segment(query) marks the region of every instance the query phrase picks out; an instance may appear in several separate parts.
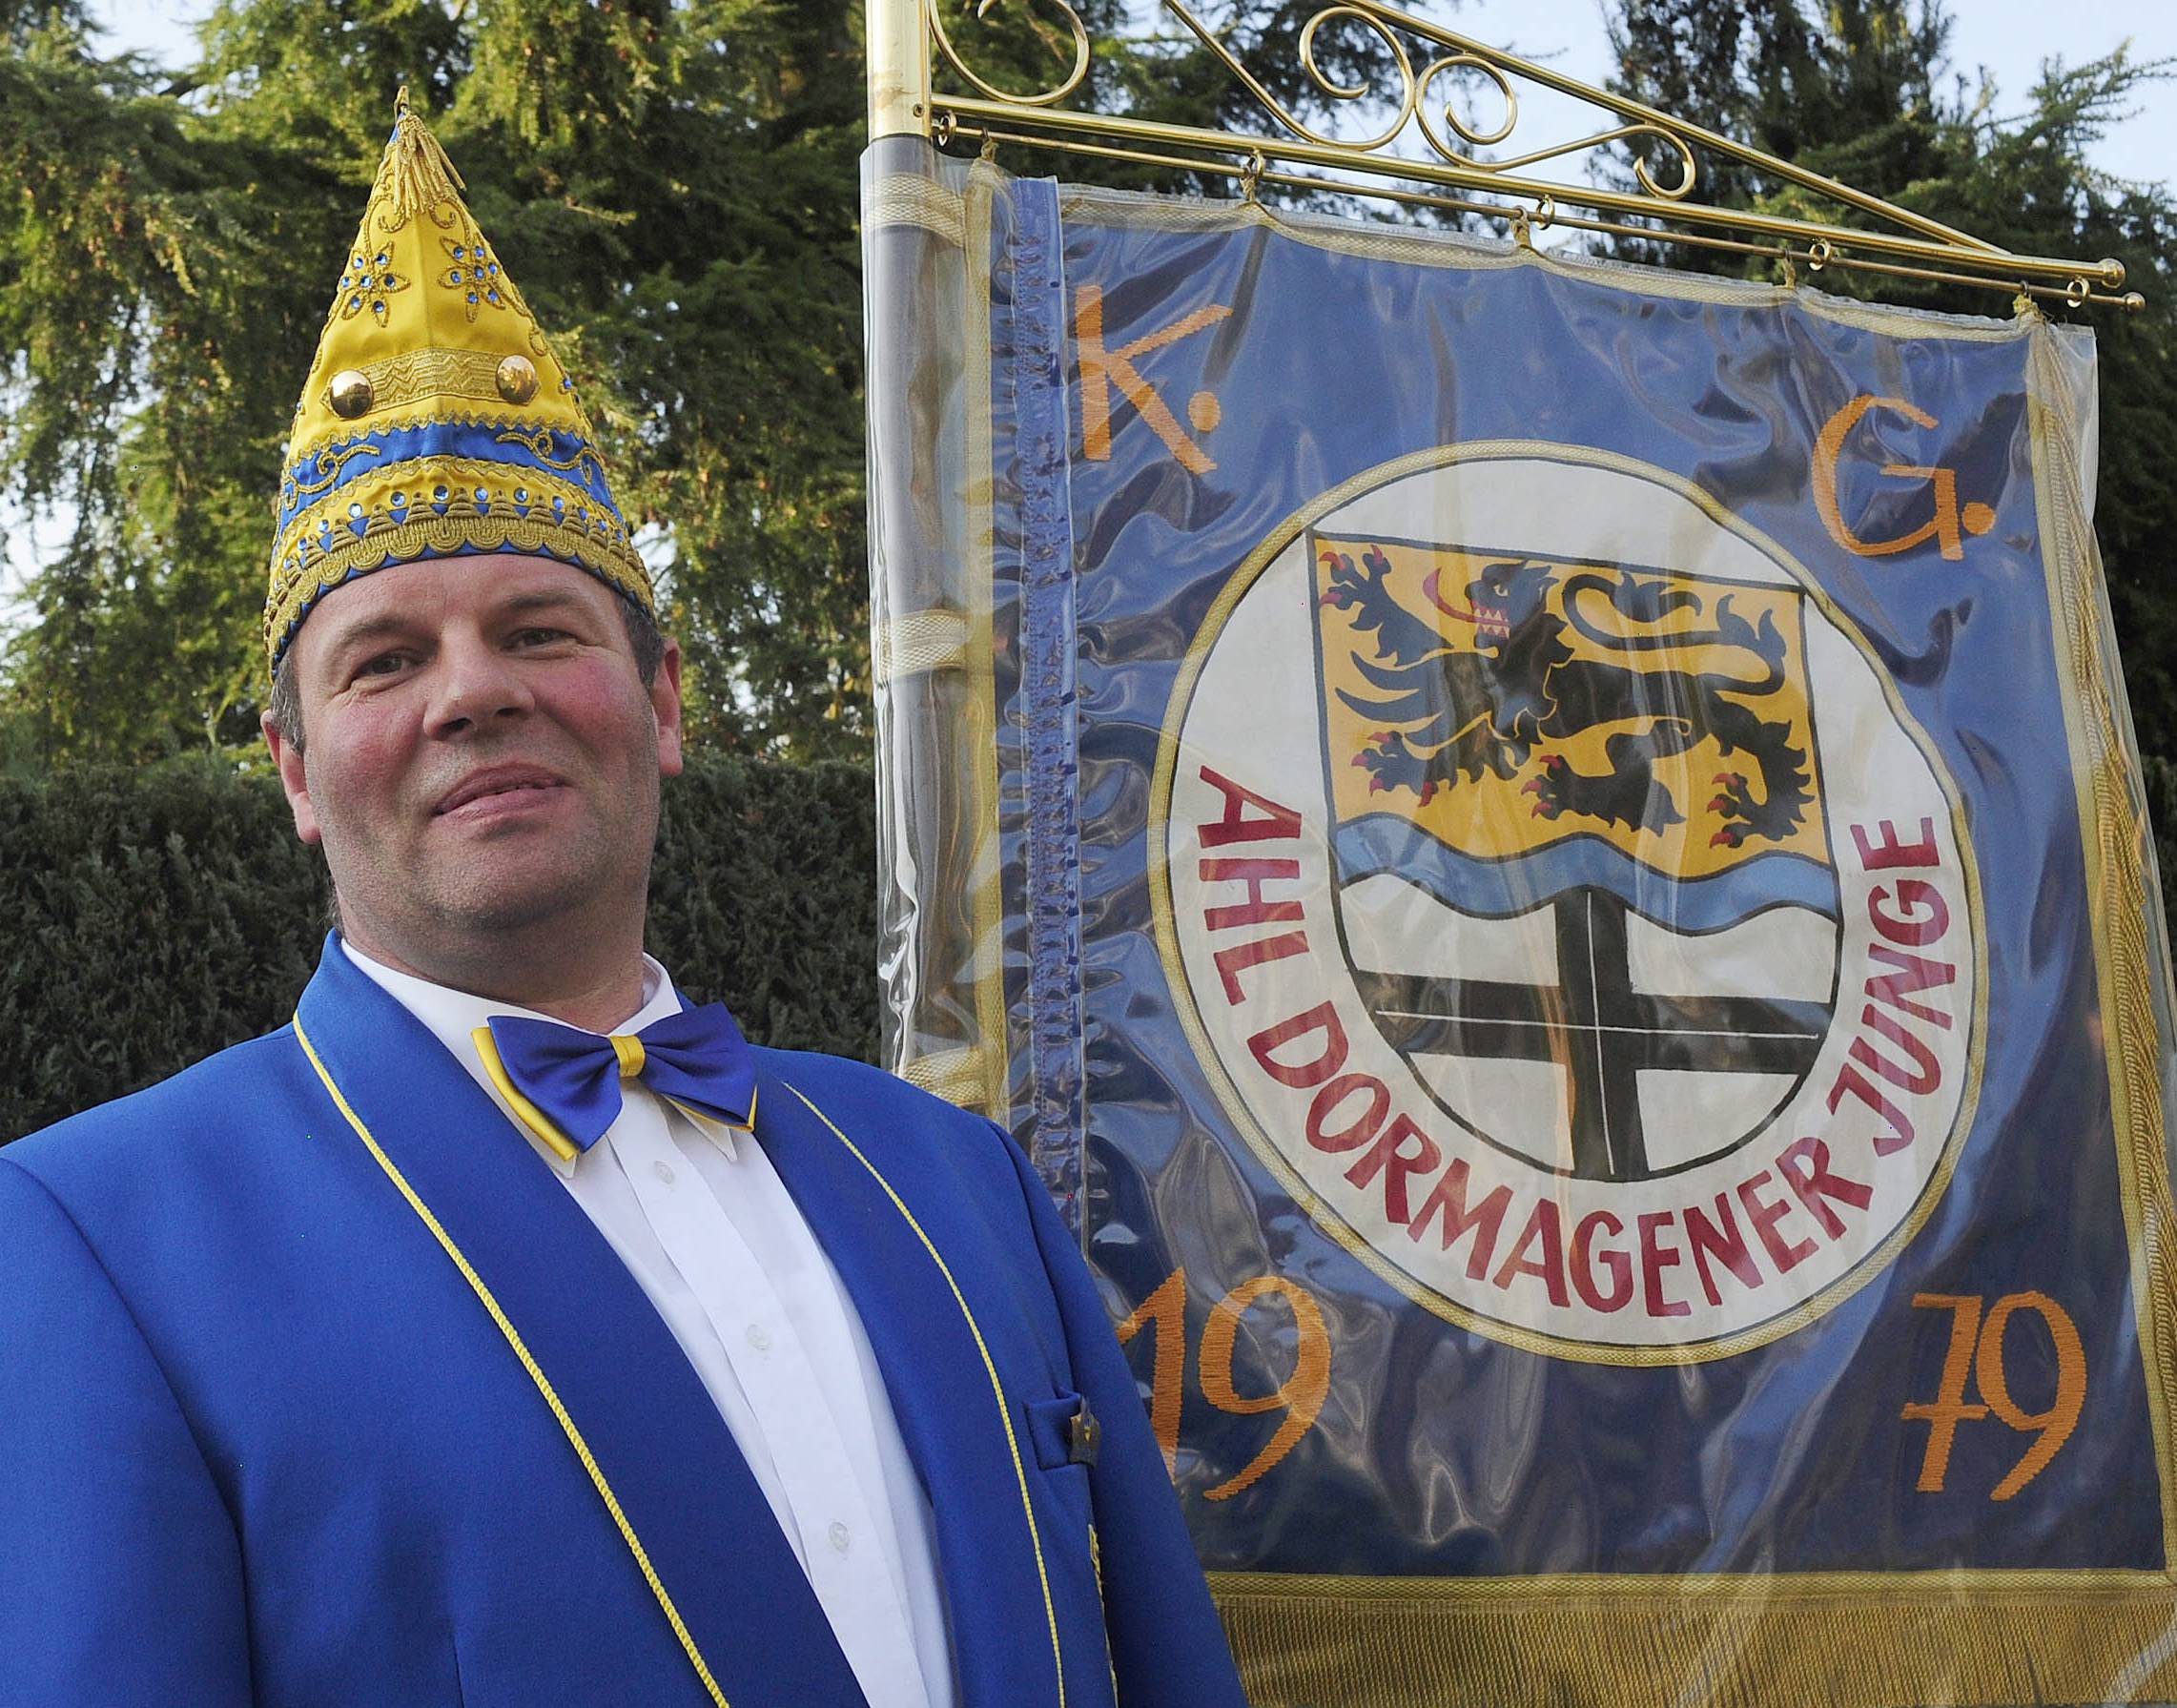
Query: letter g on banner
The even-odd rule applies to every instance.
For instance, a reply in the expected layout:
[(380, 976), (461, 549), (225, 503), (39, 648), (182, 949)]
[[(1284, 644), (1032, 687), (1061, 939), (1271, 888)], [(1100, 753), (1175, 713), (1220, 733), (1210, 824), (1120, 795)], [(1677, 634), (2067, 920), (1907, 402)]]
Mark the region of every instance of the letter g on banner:
[(1831, 415), (1818, 437), (1813, 468), (1814, 496), (1818, 511), (1830, 536), (1841, 546), (1860, 557), (1882, 557), (1909, 551), (1932, 538), (1939, 542), (1941, 558), (1952, 562), (1963, 559), (1963, 534), (1984, 535), (1995, 524), (1995, 512), (1978, 500), (1959, 506), (1955, 471), (1947, 467), (1888, 463), (1879, 471), (1886, 477), (1927, 481), (1934, 491), (1934, 511), (1926, 523), (1907, 533), (1883, 541), (1861, 540), (1843, 520), (1838, 499), (1838, 469), (1848, 437), (1867, 414), (1879, 408), (1901, 416), (1922, 429), (1939, 428), (1939, 420), (1903, 400), (1862, 394)]

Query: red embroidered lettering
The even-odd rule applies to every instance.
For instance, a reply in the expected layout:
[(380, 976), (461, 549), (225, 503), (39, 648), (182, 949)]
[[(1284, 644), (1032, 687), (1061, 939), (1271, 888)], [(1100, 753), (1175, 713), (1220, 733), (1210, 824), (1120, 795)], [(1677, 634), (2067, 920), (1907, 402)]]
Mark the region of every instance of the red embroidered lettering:
[(1407, 1227), (1409, 1237), (1417, 1241), (1423, 1236), (1431, 1216), (1441, 1208), (1443, 1215), (1442, 1249), (1448, 1252), (1459, 1238), (1471, 1230), (1474, 1238), (1466, 1271), (1470, 1279), (1479, 1280), (1489, 1273), (1489, 1265), (1510, 1197), (1510, 1186), (1499, 1184), (1469, 1210), (1466, 1198), (1469, 1171), (1464, 1159), (1453, 1158)]
[(1850, 827), (1864, 870), (1873, 871), (1906, 866), (1933, 866), (1940, 862), (1932, 818), (1922, 817), (1920, 823), (1920, 839), (1913, 843), (1900, 843), (1896, 827), (1888, 820), (1879, 821), (1875, 828), (1878, 840), (1871, 843), (1865, 827), (1856, 824)]
[[(1201, 842), (1205, 847), (1218, 847), (1239, 842), (1299, 838), (1302, 821), (1296, 810), (1278, 804), (1203, 766), (1199, 776), (1225, 796), (1225, 806), (1220, 820), (1198, 826)], [(1249, 816), (1243, 809), (1249, 805), (1259, 810), (1259, 815)]]
[(1383, 1193), (1386, 1217), (1395, 1224), (1406, 1224), (1409, 1220), (1407, 1183), (1411, 1174), (1431, 1172), (1441, 1160), (1439, 1146), (1408, 1117), (1401, 1113), (1347, 1171), (1345, 1179), (1357, 1187), (1365, 1187), (1380, 1173), (1384, 1176)]
[(1300, 876), (1300, 861), (1287, 858), (1204, 858), (1200, 861), (1200, 876), (1203, 882), (1240, 881), (1246, 886), (1247, 902), (1208, 908), (1202, 913), (1205, 929), (1214, 932), (1258, 924), (1299, 922), (1305, 916), (1303, 902), (1293, 899), (1272, 901), (1264, 898), (1262, 885), (1267, 881), (1294, 881)]
[[(1535, 1275), (1543, 1280), (1551, 1304), (1560, 1307), (1570, 1305), (1565, 1273), (1562, 1228), (1558, 1204), (1547, 1197), (1539, 1199), (1514, 1248), (1491, 1280), (1494, 1286), (1502, 1290), (1519, 1274)], [(1530, 1260), (1526, 1253), (1538, 1243), (1541, 1248), (1540, 1261)]]
[[(1261, 1066), (1278, 1082), (1299, 1089), (1310, 1089), (1332, 1078), (1343, 1067), (1349, 1045), (1332, 1004), (1326, 1001), (1250, 1037), (1247, 1047)], [(1281, 1046), (1318, 1033), (1322, 1034), (1322, 1050), (1313, 1060), (1298, 1063), (1281, 1061), (1274, 1054)]]
[[(1623, 1224), (1615, 1215), (1606, 1210), (1594, 1210), (1582, 1219), (1574, 1230), (1571, 1264), (1573, 1286), (1586, 1305), (1596, 1311), (1608, 1313), (1623, 1308), (1632, 1297), (1633, 1285), (1631, 1261), (1624, 1251), (1612, 1248), (1594, 1250), (1592, 1244), (1596, 1228), (1601, 1227), (1608, 1237), (1614, 1238), (1623, 1232)], [(1592, 1265), (1598, 1260), (1611, 1280), (1610, 1291), (1604, 1292), (1596, 1287)]]
[(1829, 1149), (1819, 1138), (1802, 1137), (1786, 1148), (1777, 1159), (1776, 1168), (1801, 1204), (1833, 1241), (1845, 1232), (1845, 1224), (1824, 1200), (1831, 1198), (1864, 1211), (1872, 1201), (1872, 1187), (1838, 1174), (1829, 1167)]
[(1720, 1291), (1713, 1277), (1709, 1260), (1715, 1257), (1749, 1290), (1760, 1286), (1764, 1278), (1748, 1250), (1727, 1193), (1718, 1193), (1715, 1199), (1716, 1222), (1712, 1223), (1699, 1205), (1688, 1205), (1683, 1214), (1695, 1272), (1710, 1305), (1721, 1306)]
[(1790, 1204), (1780, 1201), (1772, 1203), (1759, 1198), (1756, 1188), (1769, 1178), (1769, 1170), (1765, 1168), (1737, 1186), (1737, 1196), (1761, 1242), (1781, 1272), (1787, 1272), (1816, 1251), (1815, 1242), (1789, 1243), (1777, 1229), (1776, 1224), (1790, 1212)]

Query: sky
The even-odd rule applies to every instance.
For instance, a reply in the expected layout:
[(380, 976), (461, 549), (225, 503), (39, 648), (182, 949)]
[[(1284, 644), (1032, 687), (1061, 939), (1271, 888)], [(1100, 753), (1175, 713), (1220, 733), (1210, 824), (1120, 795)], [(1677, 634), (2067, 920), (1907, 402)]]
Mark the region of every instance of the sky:
[[(2177, 59), (2177, 9), (2164, 0), (2094, 0), (2055, 10), (2043, 0), (1948, 0), (1954, 26), (1950, 48), (1955, 68), (1974, 82), (1984, 69), (1999, 89), (1997, 115), (2020, 113), (2045, 60), (2059, 56), (2067, 66), (2088, 62), (2129, 41), (2135, 60)], [(1603, 7), (1595, 0), (1469, 0), (1448, 12), (1428, 9), (1458, 32), (1542, 62), (1556, 72), (1594, 84), (1606, 79), (1612, 68)], [(2095, 154), (2096, 163), (2117, 176), (2167, 182), (2177, 158), (2177, 84), (2155, 87), (2135, 115), (2114, 129)], [(1579, 108), (1540, 94), (1522, 98), (1522, 134), (1530, 125), (1557, 127), (1554, 134), (1576, 134), (1563, 126), (1578, 122)], [(2070, 26), (2068, 39), (2055, 26), (2060, 16)]]
[[(1970, 78), (1984, 68), (2003, 93), (1998, 113), (2020, 112), (2044, 60), (2056, 55), (2073, 66), (2103, 55), (2128, 40), (2137, 59), (2177, 58), (2177, 9), (2165, 0), (2093, 0), (2053, 10), (2045, 0), (1947, 0), (1955, 24), (1951, 50), (1956, 67)], [(1552, 71), (1599, 84), (1612, 69), (1602, 0), (1406, 0), (1406, 4), (1463, 33), (1546, 63)], [(195, 50), (191, 25), (211, 11), (211, 0), (93, 0), (91, 10), (108, 25), (110, 49), (133, 48), (171, 64), (187, 59)], [(2177, 154), (2177, 84), (2154, 91), (2136, 115), (2114, 129), (2098, 153), (2099, 163), (2118, 176), (2167, 181)], [(1568, 138), (1581, 116), (1575, 106), (1538, 92), (1522, 95), (1522, 138), (1531, 127), (1546, 127)], [(2071, 29), (2068, 38), (2056, 27), (2059, 17)], [(1140, 10), (1154, 12), (1153, 0), (1141, 0)]]
[[(2177, 59), (2177, 7), (2165, 0), (2092, 0), (2055, 10), (2041, 0), (1951, 0), (1953, 62), (1972, 81), (1984, 72), (1998, 86), (1997, 114), (2019, 113), (2045, 60), (2056, 56), (2071, 66), (2097, 58), (2128, 42), (2136, 60)], [(1451, 7), (1439, 0), (1407, 1), (1464, 34), (1538, 60), (1562, 74), (1598, 85), (1612, 69), (1602, 0), (1468, 0)], [(2177, 160), (2177, 84), (2150, 85), (2134, 114), (2113, 127), (2094, 154), (2098, 165), (2118, 177), (2167, 182)], [(193, 24), (211, 10), (211, 0), (95, 0), (91, 10), (107, 25), (106, 51), (136, 50), (162, 63), (181, 65), (194, 55)], [(1532, 87), (1522, 90), (1520, 126), (1500, 153), (1522, 152), (1572, 139), (1595, 129), (1593, 111)], [(0, 525), (9, 536), (5, 560), (0, 562), (0, 627), (5, 627), (8, 600), (31, 566), (56, 545), (69, 519), (50, 517), (31, 526), (0, 499)], [(1578, 182), (1577, 159), (1535, 172)], [(1473, 117), (1486, 123), (1487, 107)]]

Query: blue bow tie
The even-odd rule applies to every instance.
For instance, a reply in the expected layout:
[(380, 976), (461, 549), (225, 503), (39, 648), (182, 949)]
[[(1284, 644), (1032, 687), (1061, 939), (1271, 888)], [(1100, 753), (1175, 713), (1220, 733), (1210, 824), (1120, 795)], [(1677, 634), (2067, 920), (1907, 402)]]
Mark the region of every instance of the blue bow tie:
[(651, 1091), (693, 1115), (743, 1131), (752, 1127), (757, 1088), (751, 1052), (724, 1004), (714, 1002), (662, 1018), (635, 1034), (600, 1035), (558, 1022), (498, 1015), (471, 1034), (488, 1074), (523, 1122), (563, 1160), (573, 1161), (606, 1132), (623, 1108), (622, 1080), (639, 1080)]

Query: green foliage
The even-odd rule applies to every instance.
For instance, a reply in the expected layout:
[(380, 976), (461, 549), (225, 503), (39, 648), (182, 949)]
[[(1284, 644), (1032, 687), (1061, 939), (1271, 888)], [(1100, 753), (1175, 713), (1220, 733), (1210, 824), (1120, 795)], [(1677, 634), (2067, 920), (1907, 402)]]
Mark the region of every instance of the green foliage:
[[(297, 841), (277, 782), (206, 759), (186, 757), (134, 775), (114, 771), (72, 773), (52, 781), (0, 780), (0, 907), (11, 923), (0, 973), (0, 1025), (19, 1042), (0, 1069), (0, 1140), (150, 1083), (217, 1049), (284, 1024), (317, 959), (330, 899), (318, 855)], [(876, 1046), (874, 783), (866, 767), (838, 762), (798, 767), (729, 758), (700, 762), (667, 786), (649, 910), (649, 946), (695, 999), (725, 999), (754, 1040), (873, 1060)]]
[(374, 0), (297, 9), (283, 0), (223, 0), (201, 30), (202, 62), (178, 75), (98, 54), (77, 10), (16, 3), (0, 80), (0, 485), (31, 506), (60, 503), (82, 518), (73, 539), (32, 586), (32, 622), (5, 660), (6, 707), (48, 759), (127, 761), (251, 741), (263, 687), (256, 635), (280, 440), (404, 82), (466, 176), (473, 206), (591, 402), (629, 520), (642, 527), (689, 658), (692, 731), (713, 748), (813, 756), (866, 749), (866, 666), (856, 181), (864, 93), (851, 9), (835, 0), (780, 8), (765, 1)]
[(873, 772), (864, 764), (835, 761), (802, 766), (728, 759), (695, 763), (666, 789), (648, 910), (648, 946), (688, 993), (726, 1000), (753, 1040), (781, 1047), (814, 1049), (873, 1061), (877, 1051), (876, 805)]
[[(711, 749), (808, 758), (867, 753), (869, 731), (857, 162), (865, 119), (860, 6), (840, 0), (220, 0), (200, 31), (200, 62), (179, 70), (101, 55), (75, 1), (0, 0), (0, 494), (75, 511), (81, 525), (32, 586), (31, 623), (0, 661), (0, 724), (45, 762), (140, 762), (178, 751), (249, 746), (263, 691), (257, 633), (281, 439), (403, 83), (449, 150), (479, 217), (578, 381), (687, 651), (690, 734)], [(1096, 0), (1084, 10), (1100, 47), (1095, 98), (1105, 106), (1201, 124), (1238, 118), (1248, 99), (1194, 39), (1123, 44), (1124, 0)], [(955, 37), (996, 79), (1027, 87), (1072, 52), (1043, 7), (1001, 4), (981, 19), (945, 0)], [(1226, 35), (1297, 111), (1320, 99), (1290, 49), (1310, 7), (1256, 1), (1228, 9)], [(1325, 31), (1325, 59), (1349, 76), (1372, 59), (1367, 38)]]
[[(1618, 0), (1612, 29), (1620, 67), (1612, 87), (1684, 118), (2017, 253), (2062, 257), (2118, 257), (2147, 300), (2144, 312), (2080, 311), (2100, 342), (2101, 476), (2096, 521), (2140, 743), (2146, 753), (2177, 757), (2177, 206), (2167, 186), (2120, 183), (2091, 166), (2090, 147), (2170, 72), (2118, 52), (2072, 69), (2051, 61), (2016, 118), (2000, 119), (1993, 87), (1969, 91), (1946, 61), (1951, 20), (1937, 0)], [(1703, 195), (1722, 204), (1852, 226), (1869, 218), (1751, 166), (1703, 159)], [(2002, 298), (1982, 290), (1831, 270), (1821, 287), (1912, 305), (1984, 315), (2003, 312)], [(1776, 278), (1775, 262), (1635, 239), (1619, 252), (1684, 267)], [(1644, 156), (1659, 182), (1675, 181), (1675, 157), (1653, 150)]]

